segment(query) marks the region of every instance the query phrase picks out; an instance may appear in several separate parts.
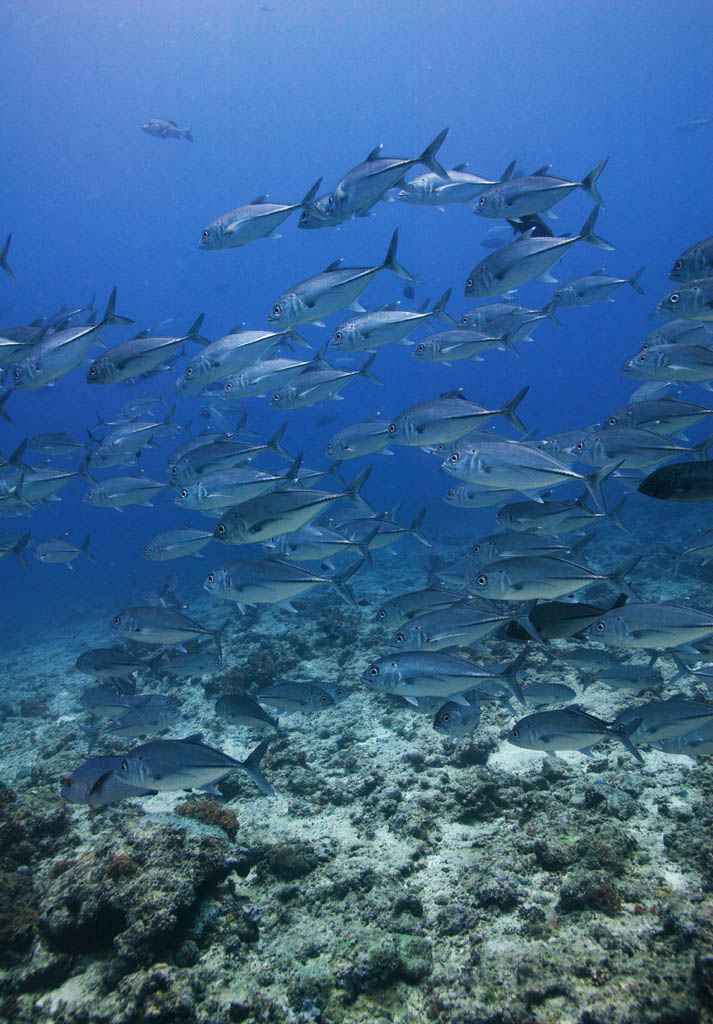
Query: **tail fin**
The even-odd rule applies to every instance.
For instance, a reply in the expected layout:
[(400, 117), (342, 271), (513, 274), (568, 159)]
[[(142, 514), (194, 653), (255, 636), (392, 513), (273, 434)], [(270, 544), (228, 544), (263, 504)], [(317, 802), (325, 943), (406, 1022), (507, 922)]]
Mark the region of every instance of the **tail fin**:
[(413, 281), (416, 279), (396, 261), (396, 255), (398, 240), (398, 229), (395, 229), (390, 242), (386, 257), (381, 268), (390, 270), (398, 275), (408, 281)]
[(11, 550), (25, 571), (29, 573), (29, 568), (24, 556), (24, 549), (29, 541), (31, 534), (28, 532), (20, 537)]
[(615, 247), (593, 232), (600, 208), (597, 204), (593, 209), (579, 232), (579, 237), (584, 241), (599, 248), (606, 250), (613, 251)]
[(19, 469), (23, 470), (30, 469), (21, 461), (28, 443), (28, 439), (24, 438), (8, 458), (7, 463), (8, 465), (12, 465)]
[(608, 514), (611, 522), (613, 523), (625, 532), (630, 533), (631, 531), (629, 527), (619, 519), (619, 514), (627, 499), (628, 495), (625, 494), (610, 511)]
[(7, 261), (7, 257), (12, 237), (12, 233), (9, 233), (0, 253), (0, 266), (8, 275), (13, 281), (15, 280), (14, 275)]
[(619, 726), (615, 729), (611, 730), (611, 734), (619, 739), (636, 760), (643, 764), (644, 762), (643, 758), (630, 739), (631, 734), (636, 731), (641, 723), (641, 719), (637, 718), (630, 722)]
[(448, 173), (441, 165), (436, 158), (436, 154), (440, 148), (446, 137), (449, 129), (447, 128), (440, 132), (419, 157), (418, 162), (422, 163), (427, 166), (430, 170), (441, 178), (448, 179)]
[(561, 322), (556, 317), (554, 313), (557, 303), (554, 296), (541, 310), (543, 316), (547, 317), (553, 324), (559, 327), (563, 326)]
[(87, 534), (84, 541), (81, 546), (80, 553), (85, 554), (89, 561), (96, 565), (96, 560), (90, 552), (89, 547), (90, 536), (91, 535)]
[(349, 604), (356, 607), (357, 603), (353, 593), (347, 585), (346, 581), (360, 569), (363, 564), (363, 560), (359, 560), (351, 565), (341, 572), (329, 577), (329, 582), (334, 585), (341, 597)]
[(182, 136), (188, 141), (193, 142), (192, 128), (187, 128), (182, 131)]
[(266, 446), (277, 454), (291, 463), (294, 461), (294, 457), (282, 446), (281, 441), (287, 425), (286, 420), (275, 432), (267, 442)]
[(180, 433), (180, 428), (174, 423), (172, 418), (176, 408), (175, 402), (169, 410), (161, 424), (173, 433)]
[(233, 433), (236, 436), (241, 435), (249, 437), (257, 437), (258, 435), (253, 431), (246, 428), (247, 416), (248, 415), (247, 410), (243, 409), (239, 420)]
[(536, 629), (531, 619), (531, 613), (536, 605), (537, 601), (533, 600), (528, 602), (513, 616), (513, 620), (523, 629), (529, 634), (532, 639), (541, 644), (545, 643), (543, 638)]
[(628, 279), (627, 278), (627, 282), (638, 294), (645, 295), (644, 291), (638, 283), (638, 280), (646, 267), (642, 266)]
[(376, 525), (373, 530), (369, 532), (362, 542), (355, 545), (361, 553), (363, 559), (367, 562), (369, 566), (373, 566), (373, 562), (369, 546), (378, 534), (380, 526)]
[(623, 577), (630, 574), (639, 563), (642, 556), (638, 555), (630, 559), (609, 574), (609, 580), (630, 597), (636, 601), (640, 601), (640, 597), (626, 581)]
[(424, 506), (417, 515), (409, 528), (410, 533), (425, 546), (430, 547), (432, 546), (430, 542), (421, 531), (421, 525), (425, 516), (426, 511), (426, 507)]
[(457, 323), (451, 315), (446, 312), (446, 305), (451, 295), (452, 289), (449, 288), (438, 300), (431, 311), (430, 316), (436, 317), (450, 325), (456, 327)]
[(313, 201), (322, 182), (321, 176), (313, 185), (298, 205), (304, 207), (309, 205)]
[(223, 657), (221, 641), (222, 635), (228, 624), (232, 616), (228, 616), (221, 626), (211, 634), (215, 643), (219, 659), (222, 663)]
[(368, 515), (375, 515), (374, 510), (359, 493), (366, 482), (372, 470), (373, 466), (369, 465), (356, 476), (346, 488), (343, 496), (354, 505)]
[(135, 322), (129, 318), (118, 315), (115, 312), (116, 294), (117, 290), (115, 285), (112, 291), (109, 298), (104, 316), (99, 326), (116, 325), (129, 325)]
[(282, 476), (283, 481), (287, 482), (292, 481), (297, 481), (299, 470), (301, 466), (303, 458), (303, 453), (299, 453), (291, 465)]
[(500, 336), (498, 347), (503, 347), (519, 358), (520, 354), (515, 346), (514, 341), (522, 326), (518, 325), (508, 332)]
[(11, 389), (0, 393), (0, 417), (9, 423), (13, 422), (11, 418), (7, 413), (4, 408), (5, 404), (12, 393)]
[(370, 372), (370, 369), (376, 357), (376, 353), (373, 353), (358, 370), (357, 373), (369, 381), (380, 386), (384, 384), (380, 379)]
[(185, 340), (192, 340), (202, 345), (206, 345), (209, 343), (209, 339), (205, 338), (199, 333), (203, 323), (204, 318), (204, 314), (200, 314), (198, 318), (194, 322), (189, 329), (185, 337)]
[(692, 446), (691, 450), (694, 454), (694, 459), (706, 459), (708, 450), (713, 444), (713, 435), (709, 435)]
[(517, 393), (514, 397), (504, 404), (499, 414), (508, 422), (518, 430), (525, 434), (527, 433), (527, 429), (524, 424), (517, 415), (515, 411), (517, 407), (529, 391), (528, 385)]
[(263, 794), (274, 799), (276, 795), (272, 787), (260, 770), (260, 762), (265, 753), (268, 748), (270, 740), (266, 739), (261, 742), (245, 760), (238, 763), (239, 765), (259, 788)]
[(671, 678), (669, 685), (673, 685), (680, 679), (683, 677), (687, 677), (693, 674), (678, 655), (672, 651), (671, 656), (678, 670), (677, 674)]
[(592, 473), (582, 478), (584, 483), (598, 508), (603, 512), (607, 512), (605, 501), (601, 490), (601, 486), (611, 475), (616, 470), (626, 461), (622, 459), (617, 462), (598, 469)]
[(596, 187), (596, 181), (608, 162), (609, 157), (606, 157), (587, 174), (580, 184), (580, 186), (591, 198), (597, 207), (605, 205)]
[(524, 705), (526, 704), (519, 682), (518, 675), (526, 656), (526, 651), (522, 650), (515, 659), (506, 666), (502, 673), (497, 676), (498, 679), (503, 681), (520, 703)]

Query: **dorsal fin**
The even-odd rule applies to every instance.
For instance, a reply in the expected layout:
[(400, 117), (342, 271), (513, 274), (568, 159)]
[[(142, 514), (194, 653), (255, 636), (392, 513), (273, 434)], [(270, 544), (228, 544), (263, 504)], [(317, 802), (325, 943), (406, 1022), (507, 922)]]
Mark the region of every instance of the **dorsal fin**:
[(328, 272), (336, 270), (340, 267), (343, 262), (343, 258), (339, 258), (331, 263), (325, 268), (323, 272)]
[(468, 166), (468, 162), (463, 162), (453, 167), (452, 170), (458, 172), (462, 172), (466, 170)]
[(605, 269), (603, 268), (598, 268), (598, 269), (592, 272), (591, 272), (590, 276), (604, 276), (605, 274)]
[(256, 205), (264, 203), (268, 199), (268, 194), (262, 194), (251, 200), (250, 205)]
[(551, 164), (546, 164), (548, 165), (544, 165), (532, 172), (531, 176), (535, 177), (538, 176), (546, 175), (551, 168)]
[(133, 340), (137, 339), (146, 338), (150, 336), (150, 329), (146, 329), (141, 331), (134, 335)]
[(367, 156), (365, 162), (370, 162), (375, 160), (379, 158), (380, 153), (382, 149), (383, 144), (378, 144)]
[(441, 394), (439, 397), (444, 398), (458, 398), (468, 401), (466, 400), (461, 388), (458, 388)]

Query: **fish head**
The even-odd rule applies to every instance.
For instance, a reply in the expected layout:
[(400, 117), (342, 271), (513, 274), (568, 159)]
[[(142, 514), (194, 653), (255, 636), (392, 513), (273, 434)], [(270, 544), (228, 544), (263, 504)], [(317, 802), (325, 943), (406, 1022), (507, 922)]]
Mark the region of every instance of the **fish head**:
[(695, 249), (680, 257), (675, 261), (669, 274), (669, 279), (676, 282), (684, 283), (705, 276), (705, 267), (700, 250)]
[(329, 346), (339, 351), (350, 351), (357, 347), (362, 339), (361, 331), (359, 329), (358, 324), (352, 321), (349, 321), (340, 325), (333, 333), (330, 339)]
[(389, 425), (388, 431), (389, 441), (399, 444), (409, 444), (415, 433), (415, 427), (413, 421), (409, 415), (401, 414), (394, 419)]
[(621, 617), (613, 613), (607, 613), (586, 628), (584, 635), (590, 639), (610, 645), (619, 646), (626, 641), (628, 632), (624, 622)]
[(229, 572), (225, 567), (221, 567), (210, 572), (206, 578), (203, 585), (203, 589), (215, 596), (223, 596), (231, 593), (235, 595), (239, 593), (240, 587), (234, 586)]
[(145, 787), (145, 782), (152, 777), (150, 767), (143, 756), (143, 754), (127, 754), (120, 762), (116, 771), (116, 775), (126, 784), (140, 788)]
[(385, 658), (383, 658), (371, 663), (365, 670), (360, 680), (372, 689), (382, 691), (386, 690), (400, 679), (400, 671), (397, 663)]
[(204, 250), (216, 250), (224, 248), (223, 239), (223, 230), (220, 221), (214, 221), (203, 230), (198, 245), (199, 249)]
[(213, 532), (214, 539), (225, 544), (236, 544), (245, 543), (248, 538), (248, 529), (247, 524), (242, 516), (235, 510), (231, 510), (225, 514), (215, 528)]
[(473, 711), (473, 706), (463, 707), (451, 701), (447, 701), (436, 711), (433, 722), (433, 729), (443, 735), (452, 737), (461, 736), (470, 731), (474, 728)]
[(36, 380), (41, 372), (41, 368), (35, 359), (28, 356), (19, 362), (13, 367), (11, 383), (14, 388), (20, 390), (34, 388)]
[(79, 770), (64, 777), (61, 781), (60, 795), (66, 802), (80, 804), (85, 804), (89, 802), (90, 797), (90, 793), (96, 782), (96, 777), (92, 774), (88, 774)]
[(470, 499), (473, 493), (473, 489), (463, 485), (449, 488), (443, 498), (444, 502), (455, 507), (467, 507)]
[(512, 586), (509, 575), (505, 569), (491, 568), (486, 571), (478, 572), (473, 578), (471, 585), (473, 589), (473, 596), (484, 597), (495, 599), (502, 599), (512, 592)]
[(185, 508), (194, 508), (199, 507), (205, 502), (207, 491), (204, 483), (199, 480), (189, 483), (184, 483), (177, 491), (174, 503), (180, 507)]
[(201, 354), (189, 364), (184, 372), (183, 377), (178, 379), (176, 383), (176, 390), (186, 395), (195, 395), (200, 393), (208, 383), (207, 379), (211, 369), (209, 360), (205, 358), (203, 354)]
[(481, 194), (474, 206), (475, 215), (491, 218), (502, 218), (505, 198), (500, 188), (495, 187)]
[(407, 183), (400, 189), (396, 195), (396, 200), (409, 204), (423, 202), (431, 192), (426, 181), (419, 179)]
[(223, 387), (223, 397), (226, 399), (234, 399), (242, 397), (242, 393), (246, 389), (247, 383), (244, 375), (239, 373), (233, 375), (227, 379)]
[(418, 342), (413, 348), (411, 353), (412, 357), (424, 361), (433, 361), (437, 360), (441, 350), (441, 346), (435, 337), (431, 337)]
[(474, 482), (483, 471), (480, 457), (477, 450), (460, 449), (450, 453), (442, 463), (442, 468), (451, 475), (463, 480)]
[(141, 632), (138, 619), (134, 612), (130, 610), (125, 610), (116, 613), (112, 618), (110, 624), (111, 628), (118, 634), (126, 638), (131, 638)]
[(532, 748), (532, 742), (529, 734), (530, 728), (525, 718), (512, 727), (507, 738), (508, 742), (516, 746), (523, 748)]
[(85, 380), (89, 383), (104, 383), (112, 380), (116, 370), (116, 368), (108, 356), (103, 356), (94, 361), (88, 369)]
[(284, 387), (279, 390), (274, 392), (271, 397), (269, 403), (272, 408), (283, 409), (288, 409), (292, 408), (297, 396), (297, 390), (293, 383), (287, 383)]
[(566, 306), (570, 306), (574, 304), (577, 297), (575, 288), (571, 285), (566, 284), (559, 287), (553, 295), (548, 304), (548, 309), (552, 309), (558, 305)]
[(272, 307), (267, 319), (270, 325), (287, 328), (297, 325), (308, 311), (299, 296), (293, 292), (287, 292), (282, 294)]
[(472, 271), (465, 284), (464, 293), (465, 297), (487, 297), (490, 293), (490, 287), (492, 283), (493, 275), (487, 267), (481, 264)]
[(97, 506), (101, 505), (103, 498), (103, 490), (101, 485), (90, 488), (84, 495), (83, 500), (86, 503)]
[(403, 650), (422, 650), (426, 645), (426, 639), (422, 627), (417, 624), (410, 623), (406, 623), (396, 632), (391, 641), (391, 646), (396, 649)]
[(471, 553), (480, 564), (487, 564), (496, 560), (499, 556), (496, 544), (491, 540), (486, 539), (473, 545)]
[(698, 283), (694, 281), (670, 292), (658, 303), (653, 315), (663, 315), (677, 318), (688, 319), (693, 318), (703, 308), (705, 301), (703, 291)]
[(305, 229), (317, 229), (329, 226), (331, 221), (341, 212), (341, 204), (338, 196), (334, 191), (314, 200), (302, 209), (298, 222), (298, 227)]
[(647, 379), (655, 378), (658, 371), (665, 366), (666, 361), (665, 356), (658, 348), (648, 348), (648, 349), (638, 352), (629, 360), (624, 363), (621, 369), (621, 373), (638, 378)]
[(483, 325), (483, 315), (478, 311), (472, 311), (462, 315), (459, 319), (459, 326), (471, 329), (481, 329)]

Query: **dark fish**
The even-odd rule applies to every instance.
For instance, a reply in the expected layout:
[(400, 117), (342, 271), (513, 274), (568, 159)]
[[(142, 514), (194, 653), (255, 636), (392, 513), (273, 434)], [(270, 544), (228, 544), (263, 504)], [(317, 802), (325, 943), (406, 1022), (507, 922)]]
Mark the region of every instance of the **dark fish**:
[(148, 134), (154, 137), (164, 139), (175, 139), (179, 140), (184, 137), (187, 141), (193, 142), (192, 132), (192, 128), (180, 129), (174, 120), (152, 119), (141, 126), (144, 133)]
[(650, 497), (662, 500), (679, 501), (713, 501), (713, 461), (691, 461), (658, 468), (648, 475), (638, 486), (639, 492)]

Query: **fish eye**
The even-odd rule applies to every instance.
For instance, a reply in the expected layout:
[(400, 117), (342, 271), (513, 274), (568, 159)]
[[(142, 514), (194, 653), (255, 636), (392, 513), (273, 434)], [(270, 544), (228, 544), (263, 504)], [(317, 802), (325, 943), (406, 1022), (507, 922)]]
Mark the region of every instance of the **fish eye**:
[(378, 667), (374, 666), (372, 666), (369, 671), (369, 673), (372, 677), (376, 677), (379, 673), (379, 671)]
[(171, 471), (172, 473), (172, 475), (176, 476), (178, 472), (178, 468), (177, 466), (173, 466)]
[(183, 488), (179, 493), (180, 497), (185, 499), (186, 498), (188, 493), (187, 489)]
[(273, 396), (272, 401), (277, 402), (279, 402), (281, 397), (279, 392), (275, 392)]
[(395, 638), (396, 642), (400, 644), (404, 642), (404, 634), (402, 633), (398, 633)]
[(473, 553), (476, 555), (480, 553), (481, 547), (479, 544), (475, 544), (473, 548)]
[(487, 575), (483, 574), (478, 577), (476, 582), (481, 586), (485, 586), (487, 584), (488, 580), (488, 579)]
[(274, 306), (272, 311), (274, 315), (278, 315), (282, 312), (282, 308), (280, 304), (277, 304)]
[(128, 770), (128, 763), (126, 760), (122, 760), (119, 767), (120, 771), (126, 773)]
[(512, 735), (515, 739), (519, 738), (520, 733), (518, 729), (513, 729), (512, 731)]
[(339, 340), (338, 341), (342, 340), (342, 333), (341, 331), (337, 331), (335, 335), (335, 340)]
[(449, 489), (446, 496), (448, 498), (453, 498), (455, 495), (455, 490), (453, 489)]
[(69, 788), (72, 786), (72, 781), (71, 777), (68, 777), (63, 780), (63, 786)]
[(672, 293), (670, 297), (670, 302), (674, 304), (678, 303), (680, 297), (679, 293)]
[(91, 499), (94, 495), (94, 491), (95, 490), (91, 489), (87, 492), (87, 497)]
[(322, 694), (320, 697), (320, 702), (322, 703), (326, 703), (327, 701), (327, 696), (326, 694)]
[(468, 278), (466, 282), (466, 287), (468, 288), (472, 288), (474, 283), (472, 278)]
[(232, 381), (228, 381), (227, 383), (226, 381), (225, 389), (230, 391), (233, 387), (233, 383)]
[(617, 421), (617, 417), (611, 416), (613, 417), (609, 417), (608, 421), (607, 421), (609, 425), (616, 425)]
[(89, 376), (92, 377), (96, 377), (97, 371), (95, 367), (91, 367), (89, 370)]
[(486, 201), (484, 196), (479, 197), (478, 205), (481, 207), (485, 206)]
[(422, 343), (421, 343), (417, 346), (416, 351), (418, 351), (423, 352), (425, 349), (425, 345)]
[(638, 358), (638, 362), (642, 363), (646, 362), (647, 358), (646, 353), (642, 353)]
[(118, 615), (114, 617), (113, 622), (114, 625), (119, 625), (121, 622), (121, 616), (118, 616)]
[(459, 459), (459, 456), (457, 452), (454, 452), (450, 457), (449, 461), (453, 464), (457, 463)]
[(214, 573), (210, 573), (207, 578), (207, 582), (212, 585), (215, 581), (215, 577)]
[(189, 366), (186, 370), (186, 376), (190, 377), (193, 373), (193, 371), (192, 367)]
[(682, 267), (682, 262), (680, 259), (675, 262), (674, 269), (679, 271)]
[(386, 612), (384, 609), (380, 609), (377, 615), (378, 618), (383, 619), (386, 617)]
[(150, 549), (150, 548), (148, 544), (143, 547), (144, 553), (148, 553)]
[(464, 315), (461, 319), (461, 323), (465, 325), (467, 325), (469, 321), (468, 315)]
[(217, 527), (217, 531), (220, 535), (224, 534), (226, 530), (225, 525), (221, 524)]
[(605, 628), (604, 623), (600, 622), (599, 621), (596, 625), (596, 631), (600, 633), (604, 631)]
[(332, 450), (332, 446), (331, 442), (329, 443), (328, 443), (326, 447), (326, 451), (329, 452)]
[(206, 229), (202, 232), (202, 237), (205, 239), (209, 237), (209, 231), (210, 230)]
[(389, 433), (391, 434), (395, 433), (396, 429), (395, 423), (391, 423), (389, 426)]
[(578, 451), (582, 451), (584, 447), (584, 442), (582, 441), (578, 441), (580, 442), (577, 442), (576, 448)]
[(450, 717), (449, 713), (445, 713), (442, 717), (442, 722), (446, 723), (449, 721)]

